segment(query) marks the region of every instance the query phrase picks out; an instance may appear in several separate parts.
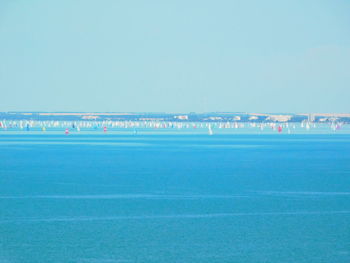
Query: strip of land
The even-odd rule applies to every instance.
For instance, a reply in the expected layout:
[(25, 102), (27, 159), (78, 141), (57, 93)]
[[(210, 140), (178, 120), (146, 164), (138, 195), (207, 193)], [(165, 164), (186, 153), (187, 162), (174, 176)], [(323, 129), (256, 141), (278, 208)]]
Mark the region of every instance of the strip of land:
[(231, 112), (189, 113), (145, 113), (115, 112), (0, 112), (0, 120), (34, 120), (38, 121), (51, 120), (64, 120), (68, 121), (89, 120), (100, 120), (129, 121), (166, 121), (189, 122), (303, 122), (307, 121), (320, 123), (325, 122), (337, 122), (350, 123), (350, 113), (302, 113), (298, 114), (288, 113), (257, 113), (235, 112)]

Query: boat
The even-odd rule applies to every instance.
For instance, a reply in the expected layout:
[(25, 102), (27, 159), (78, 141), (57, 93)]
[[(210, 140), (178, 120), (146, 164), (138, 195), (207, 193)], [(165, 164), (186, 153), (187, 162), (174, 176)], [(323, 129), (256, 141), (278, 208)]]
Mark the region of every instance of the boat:
[(309, 130), (310, 128), (310, 124), (308, 123), (306, 123), (306, 129)]
[(210, 124), (208, 127), (208, 133), (209, 135), (213, 135), (213, 131)]

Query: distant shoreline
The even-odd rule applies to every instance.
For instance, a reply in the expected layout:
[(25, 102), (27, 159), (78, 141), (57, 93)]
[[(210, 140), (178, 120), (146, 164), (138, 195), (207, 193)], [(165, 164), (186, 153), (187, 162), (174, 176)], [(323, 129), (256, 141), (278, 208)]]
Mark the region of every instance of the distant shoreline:
[(152, 113), (112, 112), (0, 112), (0, 120), (34, 120), (38, 121), (53, 120), (76, 121), (82, 120), (87, 121), (101, 121), (105, 120), (120, 121), (161, 121), (184, 122), (283, 122), (315, 122), (319, 123), (336, 122), (350, 123), (350, 113), (302, 113), (298, 114), (288, 113), (262, 113), (222, 112), (196, 113)]

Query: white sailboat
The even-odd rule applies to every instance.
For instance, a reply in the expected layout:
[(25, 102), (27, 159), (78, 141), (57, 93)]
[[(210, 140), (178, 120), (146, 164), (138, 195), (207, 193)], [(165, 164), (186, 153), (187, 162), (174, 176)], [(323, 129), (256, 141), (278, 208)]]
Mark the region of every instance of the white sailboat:
[(209, 135), (213, 135), (213, 131), (210, 124), (208, 126), (208, 133)]

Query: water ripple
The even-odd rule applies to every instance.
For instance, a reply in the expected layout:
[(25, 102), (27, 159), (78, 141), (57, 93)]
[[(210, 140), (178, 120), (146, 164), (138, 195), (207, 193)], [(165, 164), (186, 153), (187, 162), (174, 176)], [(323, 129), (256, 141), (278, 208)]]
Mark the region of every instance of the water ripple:
[(310, 211), (272, 212), (243, 213), (222, 213), (200, 214), (189, 214), (167, 215), (142, 215), (120, 216), (103, 216), (99, 217), (95, 216), (64, 217), (37, 218), (18, 218), (6, 219), (0, 220), (0, 224), (11, 223), (52, 222), (68, 222), (91, 221), (104, 221), (127, 220), (138, 220), (161, 219), (190, 219), (213, 218), (235, 217), (258, 216), (296, 216), (319, 215), (329, 215), (350, 214), (350, 211), (346, 210), (342, 211)]

